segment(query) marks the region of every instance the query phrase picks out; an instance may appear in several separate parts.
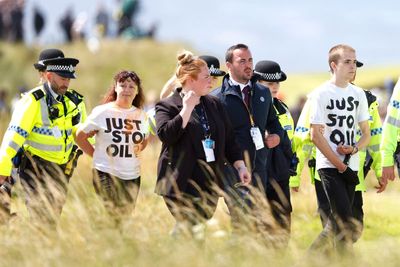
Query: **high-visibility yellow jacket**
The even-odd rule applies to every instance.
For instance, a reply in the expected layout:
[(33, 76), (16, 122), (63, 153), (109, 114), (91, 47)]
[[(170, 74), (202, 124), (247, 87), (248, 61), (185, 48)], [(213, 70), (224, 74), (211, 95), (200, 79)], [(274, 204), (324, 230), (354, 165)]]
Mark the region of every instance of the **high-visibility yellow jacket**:
[(274, 98), (273, 103), (274, 107), (280, 123), (282, 127), (287, 133), (290, 140), (294, 139), (293, 138), (294, 130), (294, 122), (289, 110), (289, 109), (285, 103), (277, 98)]
[(382, 139), (380, 147), (382, 159), (382, 167), (394, 166), (394, 153), (397, 147), (397, 143), (400, 139), (400, 78), (394, 89), (391, 97), (390, 102), (387, 108), (387, 114), (383, 126), (383, 130)]
[(74, 144), (74, 136), (79, 124), (85, 120), (86, 116), (86, 109), (83, 101), (83, 97), (73, 90), (68, 90), (64, 96), (64, 103), (55, 100), (48, 90), (47, 83), (33, 89), (24, 95), (19, 101), (16, 109), (13, 113), (12, 117), (3, 139), (0, 149), (0, 175), (9, 176), (13, 167), (12, 163), (12, 159), (17, 153), (20, 148), (45, 160), (59, 164), (64, 164), (68, 162), (71, 151)]
[[(309, 122), (311, 107), (311, 100), (308, 98), (303, 108), (296, 127), (294, 135), (294, 143), (296, 144), (295, 151), (299, 159), (299, 163), (296, 171), (298, 175), (290, 177), (290, 187), (300, 187), (300, 179), (302, 170), (307, 159), (315, 159), (316, 149), (310, 138), (310, 120)], [(372, 159), (372, 163), (371, 168), (374, 170), (376, 177), (380, 178), (382, 174), (381, 163), (381, 156), (379, 152), (379, 146), (382, 135), (382, 126), (378, 110), (378, 104), (375, 97), (368, 91), (365, 92), (368, 100), (370, 118), (369, 123), (371, 134), (371, 140), (367, 147), (368, 152)], [(360, 155), (360, 165), (358, 175), (360, 183), (356, 187), (356, 191), (366, 191), (365, 180), (364, 172), (364, 168), (366, 157), (366, 150), (364, 149), (359, 151)], [(315, 179), (320, 180), (318, 174), (314, 169), (310, 168), (310, 175), (312, 183)], [(359, 131), (356, 139), (357, 141), (361, 137), (361, 133)]]

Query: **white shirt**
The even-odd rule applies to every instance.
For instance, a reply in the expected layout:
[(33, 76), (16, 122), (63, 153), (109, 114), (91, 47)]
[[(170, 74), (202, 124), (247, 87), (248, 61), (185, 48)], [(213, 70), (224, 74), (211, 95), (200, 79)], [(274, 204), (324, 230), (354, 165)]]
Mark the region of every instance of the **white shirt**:
[(244, 95), (243, 91), (244, 87), (249, 86), (251, 87), (251, 82), (249, 81), (245, 84), (240, 83), (236, 81), (231, 77), (230, 78), (230, 83), (231, 81), (232, 85), (237, 86), (237, 84), (240, 88), (242, 94), (242, 98), (244, 99)]
[(138, 145), (148, 136), (148, 123), (146, 113), (142, 110), (135, 107), (125, 109), (117, 107), (114, 102), (95, 107), (81, 128), (86, 134), (96, 129), (98, 132), (95, 136), (95, 149), (93, 157), (93, 167), (98, 170), (105, 172), (124, 180), (131, 180), (140, 177), (140, 163), (139, 154), (134, 152)]
[[(324, 126), (324, 137), (335, 154), (339, 156), (342, 161), (344, 160), (344, 155), (339, 155), (336, 149), (340, 141), (345, 145), (355, 145), (356, 130), (359, 123), (369, 119), (368, 106), (367, 100), (364, 91), (360, 88), (351, 84), (344, 88), (338, 87), (329, 81), (317, 88), (310, 96), (312, 103), (310, 117), (310, 124), (320, 124)], [(327, 168), (336, 168), (317, 148), (316, 161), (316, 169)], [(359, 155), (357, 153), (351, 157), (349, 164), (350, 168), (356, 172), (359, 168)]]

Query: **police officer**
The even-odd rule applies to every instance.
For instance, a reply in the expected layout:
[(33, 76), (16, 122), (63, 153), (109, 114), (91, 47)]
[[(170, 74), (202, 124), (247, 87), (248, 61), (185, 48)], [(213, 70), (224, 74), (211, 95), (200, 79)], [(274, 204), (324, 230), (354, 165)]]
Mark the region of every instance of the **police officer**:
[(22, 185), (26, 194), (28, 208), (33, 219), (40, 218), (52, 223), (58, 217), (66, 200), (67, 184), (72, 174), (73, 166), (76, 162), (77, 148), (74, 141), (75, 132), (79, 123), (86, 118), (86, 109), (83, 101), (83, 97), (74, 90), (68, 89), (70, 80), (75, 78), (75, 67), (80, 61), (74, 58), (65, 58), (61, 50), (54, 50), (52, 58), (45, 59), (38, 63), (45, 66), (44, 77), (46, 81), (42, 84), (26, 93), (18, 103), (18, 109), (14, 111), (8, 128), (4, 136), (0, 151), (0, 184), (4, 184), (9, 178), (13, 164), (13, 159), (20, 157), (19, 173)]
[(394, 164), (395, 158), (399, 152), (400, 130), (400, 79), (396, 84), (391, 97), (390, 102), (387, 108), (387, 114), (383, 126), (383, 134), (382, 141), (380, 146), (382, 158), (382, 178), (393, 181), (395, 177), (394, 170)]
[(255, 66), (254, 75), (259, 83), (263, 85), (269, 89), (273, 98), (273, 106), (278, 117), (279, 122), (285, 131), (285, 133), (280, 143), (277, 147), (271, 149), (267, 160), (268, 164), (267, 166), (268, 180), (266, 191), (268, 199), (271, 205), (273, 215), (279, 224), (290, 233), (291, 213), (292, 209), (290, 201), (290, 190), (289, 185), (290, 169), (293, 157), (291, 141), (293, 136), (294, 128), (294, 123), (288, 107), (282, 100), (278, 98), (280, 87), (280, 83), (286, 80), (287, 76), (281, 69), (280, 65), (273, 61), (268, 60), (258, 61)]

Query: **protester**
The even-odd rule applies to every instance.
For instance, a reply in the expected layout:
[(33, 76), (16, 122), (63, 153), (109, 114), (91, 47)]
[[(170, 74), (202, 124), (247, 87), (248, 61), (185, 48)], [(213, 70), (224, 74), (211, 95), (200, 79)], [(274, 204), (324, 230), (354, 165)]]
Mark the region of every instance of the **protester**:
[[(312, 244), (311, 249), (324, 249), (329, 250), (330, 238), (332, 230), (335, 236), (336, 251), (344, 252), (351, 248), (356, 229), (352, 221), (353, 215), (352, 210), (355, 188), (359, 181), (357, 174), (359, 166), (359, 156), (358, 151), (365, 148), (370, 140), (370, 131), (368, 123), (369, 116), (367, 99), (363, 90), (351, 84), (353, 78), (356, 71), (356, 51), (348, 45), (336, 45), (329, 50), (329, 64), (332, 74), (331, 79), (320, 86), (311, 94), (312, 110), (310, 116), (311, 132), (310, 130), (311, 139), (317, 148), (316, 159), (316, 165), (330, 208), (330, 212), (327, 223), (317, 239)], [(355, 143), (357, 124), (361, 133), (360, 139)]]
[[(381, 159), (379, 151), (379, 144), (381, 140), (382, 130), (376, 98), (370, 91), (365, 90), (366, 95), (369, 108), (369, 112), (370, 118), (368, 122), (370, 127), (371, 134), (371, 138), (366, 151), (359, 151), (360, 156), (360, 164), (358, 172), (359, 184), (356, 186), (354, 199), (352, 207), (353, 216), (357, 225), (355, 233), (353, 236), (353, 242), (357, 241), (360, 237), (363, 229), (364, 221), (363, 201), (362, 192), (366, 190), (365, 179), (369, 170), (373, 169), (378, 180), (379, 185), (375, 187), (378, 193), (384, 191), (386, 187), (386, 183), (379, 178), (382, 176), (381, 163)], [(309, 133), (310, 125), (309, 119), (311, 108), (311, 101), (309, 98), (306, 102), (300, 117), (294, 136), (296, 147), (295, 151), (299, 158), (299, 163), (296, 171), (296, 175), (290, 178), (290, 185), (294, 191), (298, 191), (300, 184), (300, 178), (304, 164), (308, 160), (311, 181), (314, 185), (321, 222), (323, 227), (326, 225), (330, 211), (329, 203), (324, 191), (318, 172), (315, 171), (315, 156), (316, 152), (315, 147), (311, 141)], [(358, 60), (356, 64), (358, 68), (364, 65)], [(356, 140), (360, 138), (358, 130)], [(355, 81), (355, 74), (352, 80)]]
[[(138, 194), (141, 181), (140, 160), (140, 152), (146, 147), (148, 131), (146, 113), (142, 110), (145, 100), (141, 80), (135, 72), (122, 70), (114, 76), (113, 83), (103, 99), (103, 104), (94, 108), (85, 123), (80, 126), (77, 133), (77, 142), (84, 152), (93, 158), (93, 182), (96, 192), (103, 200), (108, 211), (118, 223), (126, 216), (131, 214), (134, 208)], [(94, 148), (88, 140), (93, 134), (93, 132), (95, 132), (96, 144)]]
[[(157, 134), (162, 143), (161, 151), (158, 163), (158, 174), (156, 192), (163, 197), (171, 213), (177, 221), (175, 232), (182, 230), (190, 231), (196, 225), (211, 217), (218, 200), (218, 188), (222, 189), (227, 184), (233, 184), (231, 180), (244, 184), (248, 184), (251, 178), (243, 160), (242, 152), (236, 141), (226, 112), (219, 100), (208, 94), (211, 87), (211, 77), (205, 61), (192, 55), (189, 51), (185, 51), (178, 55), (178, 66), (176, 72), (177, 80), (183, 86), (176, 89), (172, 95), (162, 100), (156, 104), (156, 116)], [(234, 169), (230, 168), (232, 163)]]
[[(70, 178), (77, 159), (77, 147), (74, 141), (75, 132), (79, 124), (85, 117), (85, 108), (82, 96), (72, 89), (68, 89), (70, 80), (75, 78), (75, 67), (80, 61), (74, 58), (61, 57), (44, 60), (43, 63), (46, 67), (45, 76), (46, 82), (25, 94), (19, 102), (18, 107), (13, 113), (11, 121), (3, 139), (0, 151), (0, 184), (8, 181), (13, 165), (13, 160), (16, 156), (21, 157), (19, 165), (19, 174), (27, 199), (27, 205), (31, 215), (35, 219), (51, 223), (55, 222), (60, 214), (66, 199), (67, 191), (67, 184)], [(22, 147), (22, 155), (18, 153)]]

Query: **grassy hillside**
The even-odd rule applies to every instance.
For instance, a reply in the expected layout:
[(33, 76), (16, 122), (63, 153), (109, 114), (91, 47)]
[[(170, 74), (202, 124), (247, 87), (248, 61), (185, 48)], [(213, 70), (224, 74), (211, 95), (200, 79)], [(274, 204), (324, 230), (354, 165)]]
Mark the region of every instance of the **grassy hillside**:
[[(200, 244), (190, 240), (174, 239), (168, 234), (175, 223), (161, 198), (154, 193), (157, 160), (160, 149), (160, 142), (154, 141), (142, 152), (142, 185), (135, 212), (120, 229), (114, 226), (94, 192), (91, 180), (91, 159), (86, 156), (82, 157), (71, 181), (69, 194), (58, 229), (53, 229), (47, 225), (37, 225), (28, 220), (20, 186), (16, 187), (12, 207), (19, 215), (11, 221), (10, 225), (0, 225), (0, 266), (200, 266), (350, 266), (398, 266), (400, 238), (399, 182), (392, 182), (383, 194), (376, 194), (373, 188), (376, 181), (371, 173), (368, 179), (369, 191), (364, 194), (365, 224), (363, 236), (355, 245), (354, 257), (326, 257), (322, 255), (309, 255), (306, 250), (321, 229), (317, 213), (314, 189), (309, 182), (308, 170), (304, 170), (300, 192), (292, 195), (293, 211), (291, 240), (287, 251), (276, 251), (266, 247), (262, 238), (252, 235), (232, 236), (227, 207), (221, 202), (213, 219), (207, 224), (205, 242)], [(173, 72), (176, 65), (175, 57), (182, 44), (160, 44), (149, 41), (106, 41), (97, 54), (93, 54), (81, 43), (61, 47), (67, 55), (79, 58), (78, 78), (71, 85), (87, 97), (89, 109), (95, 105), (110, 83), (114, 72), (123, 68), (136, 70), (142, 78), (147, 93), (152, 90), (158, 93), (163, 84)], [(0, 86), (10, 90), (24, 84), (30, 87), (37, 82), (37, 75), (32, 66), (41, 48), (30, 49), (0, 43)], [(282, 86), (288, 103), (294, 103), (298, 96), (307, 92), (328, 77), (328, 73), (314, 74), (288, 74), (289, 78)], [(388, 74), (395, 78), (400, 72), (400, 66), (377, 69), (360, 69), (357, 83), (366, 87), (380, 85)], [(0, 137), (3, 133), (9, 118), (3, 117), (0, 123)]]

